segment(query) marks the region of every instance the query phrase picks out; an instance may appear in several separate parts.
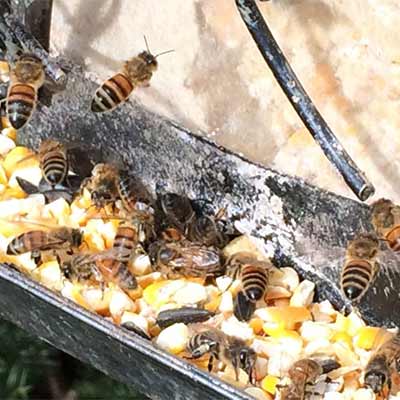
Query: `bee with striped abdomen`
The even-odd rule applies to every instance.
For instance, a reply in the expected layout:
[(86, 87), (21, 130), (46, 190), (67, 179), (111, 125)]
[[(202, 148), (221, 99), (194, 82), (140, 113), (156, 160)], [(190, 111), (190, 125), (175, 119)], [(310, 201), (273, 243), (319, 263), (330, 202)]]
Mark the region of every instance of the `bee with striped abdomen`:
[(45, 74), (42, 61), (34, 55), (27, 54), (23, 54), (16, 63), (14, 68), (10, 72), (10, 83), (6, 102), (7, 116), (12, 127), (18, 130), (27, 124), (33, 113), (37, 103), (38, 91), (45, 81)]
[(384, 199), (380, 199), (371, 205), (372, 211), (371, 215), (372, 223), (378, 235), (387, 241), (388, 244), (391, 249), (396, 252), (400, 252), (400, 207), (394, 204), (391, 200)]
[(349, 242), (346, 252), (345, 262), (341, 274), (340, 286), (343, 293), (351, 302), (358, 302), (366, 292), (370, 286), (379, 268), (377, 258), (379, 247), (379, 242), (375, 235), (364, 233)]
[(240, 279), (242, 287), (235, 298), (234, 303), (234, 314), (239, 320), (246, 321), (250, 319), (255, 308), (255, 303), (263, 298), (267, 288), (269, 280), (269, 274), (272, 267), (273, 267), (271, 263), (267, 261), (259, 261), (251, 253), (239, 252), (230, 257), (227, 261), (226, 274), (233, 279), (231, 280)]
[(307, 392), (306, 391), (307, 385), (311, 385), (315, 384), (317, 380), (323, 373), (323, 369), (319, 363), (314, 360), (306, 358), (307, 359), (302, 359), (294, 363), (291, 367), (288, 372), (288, 376), (290, 379), (290, 385), (284, 387), (280, 392), (280, 398), (283, 400), (305, 400)]
[(387, 385), (389, 393), (391, 388), (392, 381), (391, 380), (391, 376), (394, 371), (399, 371), (400, 367), (400, 334), (392, 335), (390, 339), (383, 342), (373, 353), (365, 369), (364, 376), (364, 381), (366, 386), (372, 389), (374, 393), (382, 393)]
[(217, 329), (211, 328), (206, 328), (208, 329), (194, 334), (190, 339), (187, 346), (187, 350), (191, 355), (190, 359), (197, 359), (208, 353), (211, 355), (208, 364), (208, 370), (210, 373), (213, 369), (215, 359), (222, 362), (227, 365), (232, 365), (234, 369), (237, 382), (239, 379), (239, 369), (243, 369), (248, 374), (250, 383), (254, 383), (254, 369), (257, 356), (254, 350), (247, 346), (245, 342), (241, 339), (229, 336)]
[(161, 55), (171, 52), (172, 50), (160, 53), (154, 56), (150, 51), (145, 37), (147, 50), (140, 53), (136, 56), (125, 62), (122, 71), (105, 81), (96, 91), (92, 101), (91, 108), (92, 112), (103, 112), (112, 110), (122, 103), (126, 101), (136, 86), (148, 86), (153, 74), (158, 69), (158, 63), (156, 59)]
[(38, 155), (39, 153), (39, 161), (43, 174), (43, 176), (47, 183), (53, 187), (64, 182), (67, 176), (69, 168), (68, 161), (67, 149), (63, 144), (59, 142), (54, 140), (49, 139), (42, 142), (39, 148)]
[(204, 246), (186, 241), (168, 243), (166, 242), (155, 242), (150, 245), (149, 252), (150, 258), (155, 269), (165, 273), (169, 278), (190, 277), (196, 277), (219, 276), (223, 274), (225, 269), (221, 261), (221, 255), (219, 249)]
[(59, 259), (60, 268), (65, 277), (75, 283), (98, 284), (103, 284), (104, 280), (99, 270), (96, 265), (96, 258), (91, 254), (75, 254), (64, 260)]
[(81, 230), (72, 228), (62, 227), (60, 228), (54, 228), (47, 231), (41, 230), (34, 230), (26, 232), (16, 237), (9, 243), (6, 251), (8, 255), (20, 255), (28, 252), (32, 252), (32, 256), (37, 259), (42, 251), (54, 250), (66, 248), (77, 247), (81, 245), (83, 236)]

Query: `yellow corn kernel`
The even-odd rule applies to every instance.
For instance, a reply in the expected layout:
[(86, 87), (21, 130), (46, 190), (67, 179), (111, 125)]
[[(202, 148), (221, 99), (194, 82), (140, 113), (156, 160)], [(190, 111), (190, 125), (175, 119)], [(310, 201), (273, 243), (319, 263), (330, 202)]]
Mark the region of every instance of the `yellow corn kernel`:
[(27, 194), (20, 188), (11, 188), (9, 187), (5, 189), (5, 190), (1, 195), (1, 200), (21, 199), (26, 198), (27, 196)]
[(8, 181), (7, 175), (5, 170), (1, 164), (0, 167), (0, 184), (6, 185)]
[(258, 318), (252, 318), (249, 322), (250, 327), (251, 327), (256, 335), (259, 335), (263, 330), (263, 328), (264, 324), (262, 319)]
[(81, 292), (80, 288), (78, 286), (74, 286), (72, 290), (72, 299), (78, 304), (84, 308), (91, 310), (91, 308), (86, 301), (82, 295)]
[(284, 306), (282, 307), (268, 307), (259, 310), (258, 316), (267, 322), (271, 322), (282, 323), (286, 329), (294, 329), (297, 323), (312, 319), (310, 311), (305, 307)]
[[(166, 280), (163, 281), (155, 282), (146, 287), (143, 292), (143, 298), (146, 302), (147, 304), (156, 306), (156, 304), (163, 305), (158, 303), (165, 303), (158, 297), (159, 293), (160, 289), (161, 289), (170, 283), (172, 281)], [(167, 301), (166, 299), (165, 304)]]
[(335, 333), (331, 339), (334, 342), (341, 342), (346, 343), (351, 349), (353, 344), (351, 336), (349, 335), (345, 332), (337, 332), (336, 335)]
[(336, 321), (334, 325), (334, 329), (340, 332), (346, 332), (348, 331), (350, 326), (350, 322), (349, 318), (341, 314), (338, 314), (336, 318)]
[(96, 251), (101, 251), (105, 250), (105, 246), (104, 241), (101, 235), (92, 233), (90, 234), (85, 233), (83, 236), (83, 240), (89, 249), (89, 250)]
[(278, 337), (282, 336), (284, 331), (285, 331), (285, 324), (282, 322), (268, 322), (263, 324), (262, 328), (264, 332), (268, 335), (272, 337)]
[(9, 127), (4, 128), (1, 133), (1, 134), (6, 136), (14, 141), (16, 141), (17, 137), (17, 132), (13, 127), (9, 126)]
[[(38, 165), (38, 159), (30, 149), (21, 146), (17, 146), (12, 150), (8, 153), (4, 160), (3, 165), (8, 177), (11, 177), (12, 173), (17, 169), (22, 168), (33, 167)], [(23, 161), (21, 160), (26, 159)]]
[(261, 382), (261, 386), (264, 391), (273, 395), (276, 393), (276, 387), (279, 382), (279, 378), (271, 375), (266, 375)]
[(210, 301), (205, 304), (204, 308), (209, 311), (214, 312), (218, 309), (221, 302), (221, 295), (218, 295), (218, 294), (213, 297), (212, 297)]
[(358, 332), (354, 339), (355, 339), (355, 345), (363, 349), (368, 350), (372, 349), (373, 346), (376, 338), (380, 330), (380, 328), (376, 327), (362, 327)]

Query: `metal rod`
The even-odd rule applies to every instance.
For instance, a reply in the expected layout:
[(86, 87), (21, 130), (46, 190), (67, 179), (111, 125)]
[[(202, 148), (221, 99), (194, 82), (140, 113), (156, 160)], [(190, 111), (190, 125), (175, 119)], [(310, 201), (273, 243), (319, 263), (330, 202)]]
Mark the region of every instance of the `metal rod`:
[(258, 48), (287, 97), (301, 119), (315, 140), (320, 146), (328, 159), (332, 162), (344, 179), (347, 184), (360, 200), (364, 201), (374, 194), (375, 190), (373, 186), (367, 179), (364, 174), (357, 166), (338, 140), (325, 121), (302, 86), (274, 38), (256, 4), (255, 0), (235, 0), (239, 12), (245, 24), (256, 43)]

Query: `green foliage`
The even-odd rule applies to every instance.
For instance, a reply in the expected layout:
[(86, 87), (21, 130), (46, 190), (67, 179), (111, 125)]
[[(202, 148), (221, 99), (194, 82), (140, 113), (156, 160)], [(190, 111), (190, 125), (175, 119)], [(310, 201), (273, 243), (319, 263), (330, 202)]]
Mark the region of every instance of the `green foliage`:
[[(47, 383), (47, 377), (59, 368), (59, 357), (61, 353), (56, 349), (39, 340), (34, 338), (8, 322), (0, 320), (0, 399), (5, 400), (29, 400), (34, 392), (37, 396), (38, 388)], [(74, 370), (74, 377), (70, 383), (68, 389), (73, 390), (78, 400), (95, 399), (108, 399), (145, 400), (144, 396), (138, 394), (132, 389), (111, 379), (90, 367), (71, 359), (74, 365), (66, 366)], [(68, 375), (72, 371), (60, 371)]]

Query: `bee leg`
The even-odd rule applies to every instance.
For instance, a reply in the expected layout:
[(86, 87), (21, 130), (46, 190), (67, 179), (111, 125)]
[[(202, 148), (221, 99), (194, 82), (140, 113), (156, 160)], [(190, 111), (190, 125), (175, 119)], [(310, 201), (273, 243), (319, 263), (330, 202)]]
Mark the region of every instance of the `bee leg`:
[(211, 355), (208, 362), (208, 367), (207, 365), (208, 372), (211, 372), (213, 369), (214, 358), (213, 355)]
[(100, 289), (102, 293), (101, 299), (102, 301), (104, 300), (105, 288), (105, 282), (103, 281), (101, 282), (100, 283)]
[(32, 251), (31, 256), (31, 257), (36, 264), (36, 267), (38, 267), (42, 264), (42, 260), (41, 253), (37, 251)]

